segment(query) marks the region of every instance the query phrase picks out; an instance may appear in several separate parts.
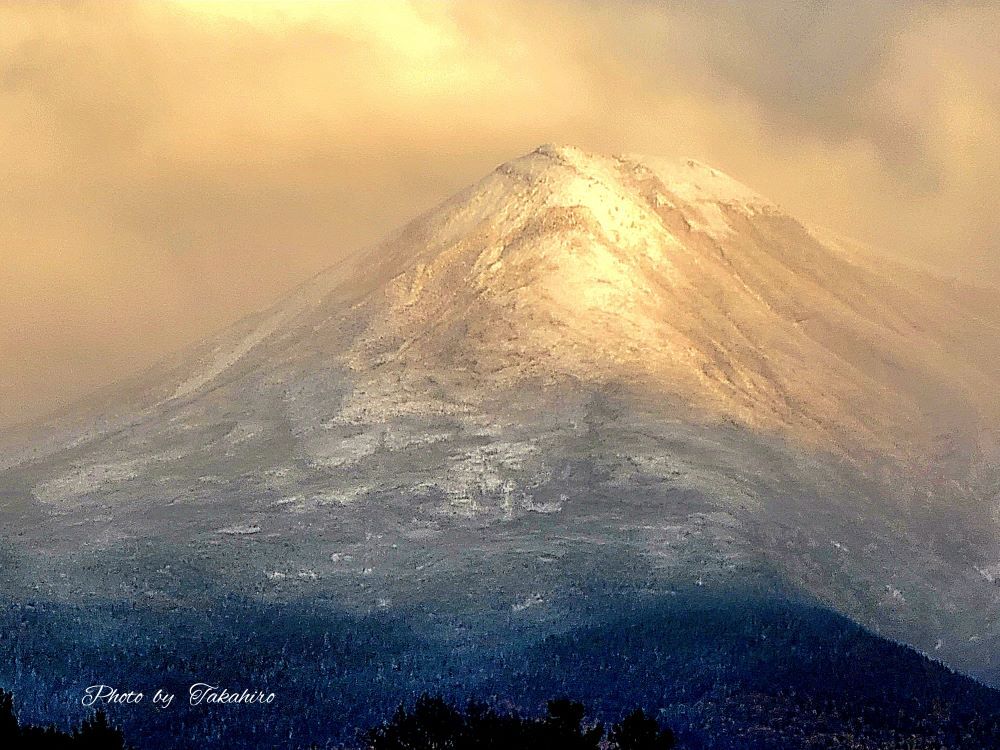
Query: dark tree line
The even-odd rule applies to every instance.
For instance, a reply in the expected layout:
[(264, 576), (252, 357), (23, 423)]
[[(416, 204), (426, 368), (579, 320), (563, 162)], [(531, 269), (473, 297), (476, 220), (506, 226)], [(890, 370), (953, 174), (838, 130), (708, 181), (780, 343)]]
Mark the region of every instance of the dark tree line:
[[(701, 589), (666, 598), (587, 594), (584, 613), (566, 617), (570, 627), (538, 639), (533, 632), (511, 631), (509, 637), (471, 649), (455, 649), (435, 620), (417, 611), (401, 616), (358, 617), (315, 603), (261, 606), (230, 598), (208, 610), (153, 611), (118, 603), (87, 606), (0, 606), (0, 685), (15, 686), (20, 714), (47, 721), (74, 700), (74, 687), (86, 674), (108, 682), (188, 684), (207, 674), (225, 685), (266, 685), (280, 696), (282, 709), (262, 712), (199, 710), (182, 703), (173, 712), (129, 711), (113, 714), (132, 743), (145, 750), (161, 747), (217, 747), (229, 749), (359, 747), (358, 729), (381, 725), (402, 702), (431, 689), (454, 703), (469, 695), (496, 696), (517, 710), (544, 705), (552, 696), (569, 695), (587, 705), (588, 716), (610, 728), (601, 740), (612, 742), (611, 725), (638, 706), (656, 708), (658, 719), (670, 725), (682, 746), (694, 750), (981, 750), (1000, 747), (1000, 693), (864, 629), (833, 612), (792, 600)], [(496, 733), (516, 731), (500, 721)], [(317, 700), (318, 688), (337, 685)], [(1, 733), (0, 750), (12, 746)]]
[[(524, 750), (599, 750), (604, 734), (603, 724), (585, 724), (585, 709), (582, 704), (565, 699), (549, 701), (546, 716), (536, 719), (523, 717), (516, 713), (501, 713), (483, 704), (474, 702), (463, 712), (438, 697), (432, 697), (425, 694), (418, 699), (411, 710), (401, 706), (389, 721), (367, 733), (365, 740), (369, 750)], [(608, 734), (608, 747), (612, 750), (670, 750), (676, 746), (675, 736), (669, 728), (662, 727), (641, 709), (637, 709), (613, 726)]]
[[(501, 713), (483, 703), (471, 702), (464, 712), (440, 698), (423, 694), (410, 710), (401, 705), (390, 720), (364, 734), (363, 743), (370, 750), (602, 750), (603, 724), (585, 722), (586, 711), (581, 703), (563, 699), (548, 701), (546, 715), (541, 718), (525, 718), (516, 713)], [(121, 731), (109, 723), (106, 714), (101, 710), (68, 733), (52, 726), (42, 727), (20, 724), (14, 710), (12, 693), (0, 689), (0, 746), (6, 750), (129, 750)], [(636, 709), (610, 728), (605, 746), (609, 750), (671, 750), (676, 747), (676, 738), (670, 729), (661, 726), (641, 709)]]
[(122, 732), (110, 725), (104, 712), (99, 710), (95, 715), (83, 721), (81, 725), (70, 732), (62, 731), (53, 726), (43, 727), (20, 724), (14, 711), (12, 693), (0, 689), (0, 746), (6, 750), (127, 750)]

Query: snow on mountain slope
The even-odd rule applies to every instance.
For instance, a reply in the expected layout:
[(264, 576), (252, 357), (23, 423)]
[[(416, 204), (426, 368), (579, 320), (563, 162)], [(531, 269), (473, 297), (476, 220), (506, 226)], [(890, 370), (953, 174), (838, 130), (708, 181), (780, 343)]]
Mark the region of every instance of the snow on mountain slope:
[(878, 453), (925, 450), (941, 425), (928, 423), (927, 401), (953, 402), (960, 413), (978, 411), (986, 423), (995, 423), (997, 366), (983, 353), (997, 337), (997, 320), (963, 308), (957, 294), (941, 282), (933, 295), (903, 287), (848, 260), (833, 240), (817, 237), (757, 194), (716, 170), (691, 161), (678, 165), (637, 157), (599, 157), (568, 147), (547, 146), (507, 164), (380, 246), (313, 280), (262, 316), (236, 328), (179, 365), (168, 398), (182, 401), (226, 382), (234, 369), (277, 367), (287, 352), (326, 343), (329, 355), (359, 374), (388, 368), (405, 380), (445, 365), (490, 377), (493, 386), (514, 383), (526, 376), (621, 380), (678, 395), (713, 418), (732, 419), (832, 450), (855, 452), (860, 446)]
[[(927, 418), (928, 402), (955, 404), (953, 419), (974, 419), (973, 411), (995, 423), (997, 402), (992, 393), (998, 368), (981, 357), (979, 342), (996, 340), (996, 318), (983, 320), (946, 297), (913, 293), (844, 260), (771, 204), (717, 171), (691, 162), (680, 167), (588, 155), (574, 148), (546, 147), (502, 167), (440, 211), (431, 212), (374, 254), (372, 293), (361, 302), (350, 324), (366, 321), (348, 347), (347, 361), (354, 372), (391, 369), (405, 381), (444, 364), (489, 377), (493, 386), (510, 385), (527, 376), (620, 380), (676, 395), (714, 418), (730, 418), (829, 450), (913, 455), (927, 451), (945, 427)], [(329, 325), (330, 307), (319, 310), (319, 325)], [(967, 335), (967, 342), (954, 338), (953, 330)]]
[(493, 558), (528, 566), (529, 574), (489, 585), (510, 586), (515, 602), (535, 594), (545, 567), (525, 560), (561, 560), (568, 549), (639, 554), (668, 579), (708, 581), (748, 566), (766, 569), (857, 618), (980, 675), (998, 679), (1000, 591), (984, 573), (1000, 561), (997, 494), (1000, 320), (993, 295), (899, 266), (873, 263), (792, 218), (753, 191), (708, 166), (636, 157), (605, 157), (564, 146), (544, 146), (503, 166), (376, 246), (342, 261), (263, 312), (68, 414), (0, 451), (0, 508), (38, 581), (59, 590), (65, 560), (118, 558), (143, 592), (160, 590), (147, 567), (159, 546), (251, 590), (274, 592), (306, 585), (369, 605), (452, 589), (454, 576)]

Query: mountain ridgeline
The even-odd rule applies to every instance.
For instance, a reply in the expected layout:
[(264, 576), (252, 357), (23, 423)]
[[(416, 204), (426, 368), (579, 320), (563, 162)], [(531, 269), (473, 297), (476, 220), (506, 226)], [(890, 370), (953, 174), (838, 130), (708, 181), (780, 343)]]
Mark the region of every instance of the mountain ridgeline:
[[(728, 622), (745, 600), (789, 603), (797, 622), (856, 622), (881, 650), (917, 655), (872, 634), (886, 635), (987, 684), (1000, 685), (1000, 321), (995, 292), (939, 278), (797, 221), (772, 202), (709, 166), (632, 156), (603, 157), (565, 146), (544, 146), (505, 165), (373, 247), (349, 256), (262, 312), (43, 423), (0, 435), (0, 582), (18, 614), (31, 601), (40, 623), (99, 622), (105, 634), (129, 615), (165, 632), (175, 627), (164, 613), (213, 612), (232, 597), (261, 609), (322, 605), (375, 631), (390, 622), (404, 630), (385, 668), (410, 680), (377, 680), (344, 702), (344, 726), (380, 719), (403, 698), (435, 688), (454, 649), (452, 697), (510, 696), (528, 710), (573, 686), (545, 656), (559, 638), (614, 634), (622, 596), (658, 603), (719, 596), (705, 623)], [(656, 641), (594, 659), (606, 681), (580, 690), (590, 706), (671, 710), (679, 735), (715, 748), (779, 716), (802, 725), (806, 705), (835, 716), (823, 732), (841, 731), (865, 702), (829, 663), (832, 692), (816, 698), (769, 647), (754, 667), (778, 693), (736, 677), (748, 666), (694, 654), (732, 653), (768, 632), (754, 617), (733, 641), (725, 627), (681, 628), (687, 640), (648, 660)], [(909, 717), (946, 674), (990, 722), (993, 691), (908, 655), (879, 706)], [(528, 695), (500, 677), (498, 643), (542, 661), (541, 695)], [(8, 681), (42, 713), (45, 689), (70, 679), (54, 666), (41, 677), (11, 670)], [(616, 678), (639, 653), (664, 674), (656, 696), (635, 697), (655, 676)], [(810, 623), (805, 656), (838, 652)], [(849, 730), (879, 748), (876, 715)], [(903, 723), (883, 728), (894, 741), (932, 729)], [(935, 726), (958, 726), (963, 704), (952, 701)], [(40, 647), (26, 634), (6, 657), (17, 660)], [(415, 665), (405, 655), (420, 642), (435, 659)], [(203, 653), (207, 636), (177, 643), (187, 654)], [(300, 626), (289, 623), (285, 653), (294, 653)], [(326, 678), (308, 670), (292, 692)], [(968, 747), (957, 728), (945, 747)], [(676, 692), (691, 673), (706, 678)]]

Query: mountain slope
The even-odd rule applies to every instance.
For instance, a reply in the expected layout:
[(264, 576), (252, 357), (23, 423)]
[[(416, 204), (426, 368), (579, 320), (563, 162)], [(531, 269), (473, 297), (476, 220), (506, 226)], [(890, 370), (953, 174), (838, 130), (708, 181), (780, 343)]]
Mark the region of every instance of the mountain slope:
[(11, 559), (48, 595), (63, 597), (78, 589), (138, 593), (155, 601), (179, 601), (192, 591), (176, 570), (178, 556), (198, 579), (226, 578), (234, 589), (271, 597), (324, 595), (362, 610), (462, 599), (470, 588), (492, 591), (528, 617), (558, 623), (552, 595), (580, 577), (579, 561), (623, 556), (652, 566), (649, 585), (666, 591), (677, 581), (711, 586), (762, 570), (865, 623), (988, 680), (998, 680), (998, 588), (997, 445), (1000, 320), (991, 294), (859, 257), (723, 174), (695, 162), (673, 165), (640, 157), (600, 157), (569, 147), (545, 146), (504, 166), (383, 242), (320, 275), (266, 311), (24, 437), (10, 436), (0, 462), (0, 493)]
[(621, 380), (675, 395), (712, 418), (729, 418), (831, 451), (912, 457), (918, 453), (955, 453), (970, 461), (995, 441), (982, 431), (997, 423), (997, 317), (986, 304), (962, 306), (955, 298), (966, 290), (911, 288), (853, 265), (762, 198), (712, 169), (690, 162), (681, 167), (591, 156), (571, 148), (546, 147), (500, 168), (478, 185), (417, 222), (350, 269), (324, 275), (206, 357), (171, 395), (176, 401), (218, 384), (235, 365), (266, 367), (317, 346), (358, 374), (386, 368), (411, 381), (448, 366), (489, 380), (491, 387), (514, 385), (529, 377), (567, 377), (594, 382)]

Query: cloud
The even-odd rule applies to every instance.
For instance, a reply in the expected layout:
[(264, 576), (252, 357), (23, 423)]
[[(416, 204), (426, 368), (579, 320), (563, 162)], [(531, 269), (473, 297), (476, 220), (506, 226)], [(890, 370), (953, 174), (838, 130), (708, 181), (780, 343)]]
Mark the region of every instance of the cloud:
[(553, 0), (538, 2), (243, 2), (227, 1), (112, 3), (82, 1), (0, 5), (0, 320), (0, 424), (31, 415), (133, 370), (263, 304), (357, 245), (366, 244), (504, 161), (545, 141), (573, 142), (590, 149), (692, 156), (722, 168), (809, 219), (952, 271), (998, 278), (1000, 64), (990, 32), (1000, 13), (988, 4), (759, 2), (749, 3)]
[(763, 112), (766, 126), (779, 134), (795, 137), (817, 137), (833, 144), (868, 135), (892, 160), (917, 146), (909, 137), (900, 146), (886, 138), (879, 125), (885, 113), (868, 95), (882, 75), (895, 38), (919, 13), (919, 6), (879, 2), (859, 2), (846, 5), (823, 2), (776, 2), (765, 0), (761, 2), (724, 4), (703, 2), (664, 5), (669, 18), (663, 24), (680, 29), (671, 62), (676, 68), (701, 69), (717, 78), (718, 82), (755, 101)]
[(952, 273), (998, 278), (997, 222), (990, 218), (1000, 206), (989, 186), (1000, 180), (1000, 56), (991, 37), (1000, 9), (987, 3), (790, 2), (775, 0), (728, 4), (705, 2), (637, 2), (625, 14), (601, 5), (586, 4), (614, 44), (614, 54), (645, 80), (653, 101), (681, 90), (685, 100), (710, 113), (701, 141), (692, 144), (702, 158), (726, 168), (803, 215), (917, 259), (931, 262)]

